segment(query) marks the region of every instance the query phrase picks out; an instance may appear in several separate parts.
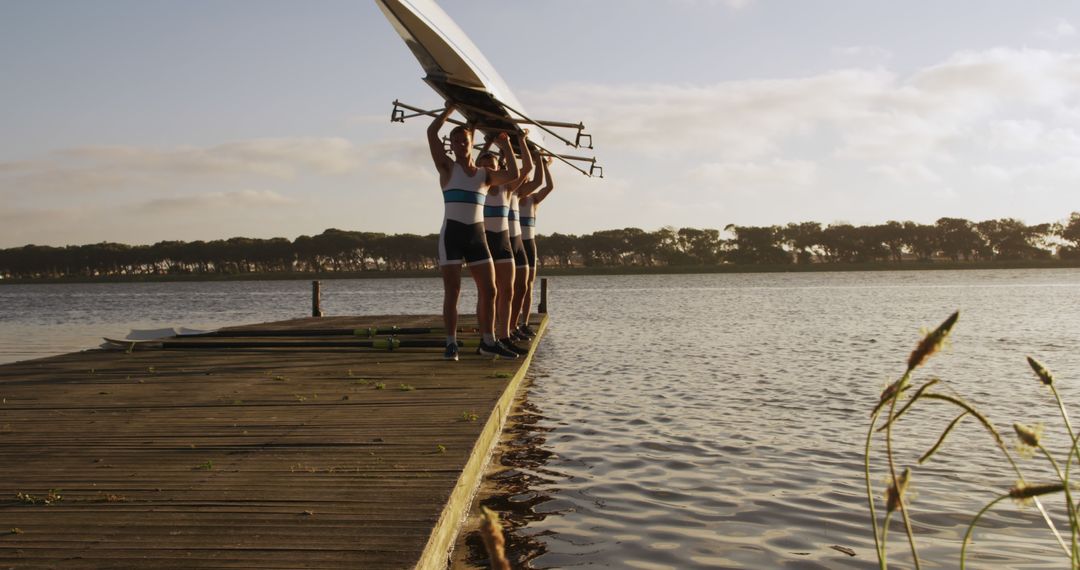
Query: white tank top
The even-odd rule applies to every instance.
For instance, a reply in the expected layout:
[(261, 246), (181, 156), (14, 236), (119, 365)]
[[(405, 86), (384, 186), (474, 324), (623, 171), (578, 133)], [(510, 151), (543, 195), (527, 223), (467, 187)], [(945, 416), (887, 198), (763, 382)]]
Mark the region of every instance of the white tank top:
[(509, 230), (509, 207), (508, 192), (504, 184), (490, 189), (487, 195), (483, 210), (484, 218), (485, 230), (492, 232), (503, 232)]
[(467, 224), (483, 223), (484, 219), (483, 208), (489, 186), (487, 182), (487, 170), (479, 167), (473, 176), (469, 176), (461, 165), (455, 162), (452, 168), (450, 180), (443, 189), (443, 195), (445, 207), (445, 219)]
[(508, 215), (510, 237), (512, 238), (521, 235), (521, 226), (518, 219), (519, 198), (516, 192), (513, 192), (510, 198), (509, 211), (509, 217)]
[(532, 194), (520, 199), (520, 221), (522, 240), (531, 240), (535, 238), (536, 208)]

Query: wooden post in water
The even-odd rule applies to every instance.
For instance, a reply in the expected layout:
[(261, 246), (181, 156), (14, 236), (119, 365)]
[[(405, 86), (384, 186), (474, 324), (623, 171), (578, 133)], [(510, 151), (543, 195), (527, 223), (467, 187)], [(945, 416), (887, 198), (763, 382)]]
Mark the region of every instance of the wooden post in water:
[(547, 313), (547, 301), (548, 285), (547, 278), (541, 278), (541, 282), (540, 299), (538, 309), (538, 313), (545, 314)]
[(321, 282), (316, 280), (312, 282), (312, 317), (323, 317), (323, 312), (321, 308)]

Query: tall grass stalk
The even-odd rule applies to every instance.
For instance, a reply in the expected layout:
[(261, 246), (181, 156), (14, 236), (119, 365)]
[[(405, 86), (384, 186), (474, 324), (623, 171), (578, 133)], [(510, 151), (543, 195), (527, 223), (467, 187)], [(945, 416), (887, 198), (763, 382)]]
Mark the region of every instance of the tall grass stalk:
[[(879, 567), (884, 570), (888, 567), (888, 531), (893, 514), (898, 510), (901, 516), (914, 568), (919, 569), (921, 564), (909, 509), (909, 488), (912, 484), (912, 467), (906, 466), (900, 471), (900, 462), (895, 453), (893, 428), (920, 402), (938, 402), (948, 404), (959, 411), (944, 428), (932, 446), (918, 458), (917, 464), (922, 465), (937, 454), (948, 437), (962, 420), (971, 416), (987, 432), (1017, 477), (1017, 484), (1009, 492), (997, 497), (976, 513), (968, 527), (960, 547), (960, 566), (964, 568), (970, 543), (978, 520), (1007, 497), (1034, 504), (1074, 570), (1080, 570), (1080, 504), (1073, 501), (1070, 479), (1071, 465), (1074, 460), (1080, 461), (1080, 447), (1078, 435), (1073, 429), (1064, 403), (1054, 384), (1053, 375), (1040, 363), (1028, 356), (1028, 363), (1042, 384), (1049, 387), (1069, 435), (1070, 445), (1063, 467), (1041, 443), (1039, 429), (1032, 429), (1022, 424), (1013, 424), (1021, 447), (1038, 450), (1049, 466), (1050, 473), (1058, 480), (1054, 483), (1028, 484), (1019, 464), (1010, 451), (1002, 434), (986, 416), (950, 389), (948, 394), (936, 390), (944, 385), (940, 379), (931, 379), (912, 390), (915, 374), (924, 363), (941, 349), (959, 318), (959, 312), (955, 312), (940, 325), (922, 338), (910, 355), (903, 376), (883, 390), (877, 403), (872, 410), (864, 448), (864, 470), (867, 498)], [(884, 495), (885, 515), (879, 518), (870, 465), (874, 435), (883, 433), (889, 484)], [(1039, 498), (1058, 493), (1063, 494), (1070, 528), (1068, 545)]]

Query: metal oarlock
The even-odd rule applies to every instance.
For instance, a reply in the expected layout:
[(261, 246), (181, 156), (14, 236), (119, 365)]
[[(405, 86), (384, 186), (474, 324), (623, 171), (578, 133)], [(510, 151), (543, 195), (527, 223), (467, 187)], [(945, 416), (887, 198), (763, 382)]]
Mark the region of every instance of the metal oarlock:
[[(579, 130), (576, 137), (575, 142), (575, 148), (582, 148), (593, 149), (592, 139), (592, 135)], [(587, 144), (582, 143), (583, 140), (587, 140)]]
[(589, 174), (587, 174), (591, 177), (595, 176), (603, 179), (603, 167), (594, 163), (590, 167)]

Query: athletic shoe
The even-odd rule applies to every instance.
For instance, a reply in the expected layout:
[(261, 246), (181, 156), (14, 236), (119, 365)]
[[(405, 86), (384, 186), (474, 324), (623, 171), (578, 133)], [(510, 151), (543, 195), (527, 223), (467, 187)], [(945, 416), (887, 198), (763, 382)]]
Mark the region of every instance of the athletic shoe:
[(530, 338), (536, 337), (536, 332), (527, 324), (519, 326), (517, 330)]
[(459, 361), (459, 352), (458, 347), (456, 343), (450, 343), (446, 345), (444, 355), (444, 359), (454, 361)]
[(483, 356), (499, 356), (510, 359), (514, 359), (518, 358), (518, 354), (503, 346), (497, 341), (492, 344), (488, 344), (481, 340), (476, 352)]
[(518, 330), (516, 329), (511, 332), (511, 333), (509, 338), (514, 341), (526, 343), (530, 342), (530, 337), (526, 336)]
[(509, 338), (504, 339), (500, 339), (498, 342), (499, 344), (520, 356), (528, 355), (528, 350), (520, 347), (512, 342)]

